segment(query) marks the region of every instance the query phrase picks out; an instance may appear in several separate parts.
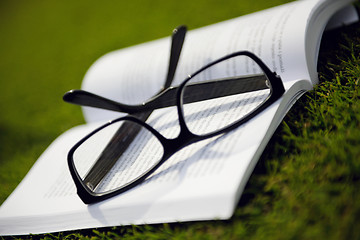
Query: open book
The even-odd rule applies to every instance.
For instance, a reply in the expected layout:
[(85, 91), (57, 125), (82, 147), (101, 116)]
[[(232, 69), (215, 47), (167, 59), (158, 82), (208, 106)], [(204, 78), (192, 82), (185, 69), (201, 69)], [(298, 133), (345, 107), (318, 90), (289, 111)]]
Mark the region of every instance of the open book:
[[(282, 97), (250, 121), (229, 133), (188, 146), (174, 155), (144, 182), (133, 189), (99, 203), (87, 205), (82, 202), (77, 193), (67, 165), (67, 154), (74, 144), (97, 127), (112, 119), (121, 116), (121, 113), (86, 107), (83, 110), (87, 124), (75, 127), (67, 131), (56, 139), (41, 156), (17, 188), (0, 207), (0, 235), (13, 235), (42, 233), (110, 226), (219, 219), (227, 219), (231, 217), (249, 177), (269, 140), (287, 112), (299, 97), (317, 83), (317, 57), (322, 34), (325, 29), (340, 26), (357, 20), (356, 10), (350, 5), (352, 0), (304, 0), (291, 3), (190, 31), (187, 35), (174, 80), (173, 85), (178, 85), (189, 75), (204, 65), (225, 55), (241, 50), (247, 50), (256, 54), (274, 71), (281, 76), (286, 92)], [(93, 64), (85, 76), (82, 87), (83, 89), (119, 102), (132, 104), (141, 102), (155, 95), (161, 87), (166, 76), (170, 43), (170, 37), (158, 40), (106, 54)], [(176, 113), (159, 109), (154, 111), (150, 118), (171, 119), (177, 117)], [(168, 137), (173, 137), (177, 132), (166, 132)]]

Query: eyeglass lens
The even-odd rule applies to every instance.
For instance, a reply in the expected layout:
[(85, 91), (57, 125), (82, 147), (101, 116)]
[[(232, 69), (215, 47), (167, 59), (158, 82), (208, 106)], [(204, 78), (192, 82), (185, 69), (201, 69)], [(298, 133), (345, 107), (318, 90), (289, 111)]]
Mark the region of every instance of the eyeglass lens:
[[(187, 83), (182, 95), (183, 101), (183, 110), (185, 122), (191, 132), (198, 135), (203, 135), (220, 130), (240, 120), (247, 115), (252, 112), (268, 98), (270, 94), (269, 82), (265, 74), (255, 61), (248, 57), (242, 55), (227, 59), (209, 67), (194, 76)], [(202, 89), (193, 86), (202, 85)]]
[(150, 169), (161, 160), (164, 150), (162, 145), (156, 137), (148, 130), (135, 122), (125, 120), (116, 122), (97, 132), (78, 147), (74, 153), (73, 158), (75, 168), (84, 184), (90, 191), (97, 193), (101, 193), (110, 192), (125, 187)]

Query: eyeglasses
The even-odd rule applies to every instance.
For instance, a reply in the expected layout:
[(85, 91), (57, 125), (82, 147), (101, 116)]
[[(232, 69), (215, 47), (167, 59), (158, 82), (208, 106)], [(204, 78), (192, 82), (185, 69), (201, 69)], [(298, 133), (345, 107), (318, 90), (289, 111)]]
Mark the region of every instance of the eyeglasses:
[[(173, 31), (169, 66), (166, 80), (163, 89), (146, 103), (139, 105), (126, 105), (80, 90), (73, 90), (64, 95), (64, 100), (71, 103), (123, 112), (131, 114), (111, 121), (98, 128), (86, 136), (69, 151), (68, 158), (68, 163), (71, 175), (75, 183), (79, 197), (87, 204), (104, 200), (126, 191), (138, 185), (146, 179), (177, 151), (193, 143), (220, 135), (233, 130), (248, 121), (280, 98), (285, 91), (280, 77), (273, 72), (256, 56), (252, 52), (244, 51), (236, 52), (221, 58), (206, 65), (187, 78), (178, 87), (170, 87), (174, 76), (186, 32), (186, 27), (182, 26)], [(175, 106), (178, 118), (173, 121), (180, 129), (176, 138), (169, 138), (160, 133), (166, 130), (171, 124), (159, 124), (158, 128), (150, 125), (159, 120), (150, 116), (157, 112), (166, 111)]]

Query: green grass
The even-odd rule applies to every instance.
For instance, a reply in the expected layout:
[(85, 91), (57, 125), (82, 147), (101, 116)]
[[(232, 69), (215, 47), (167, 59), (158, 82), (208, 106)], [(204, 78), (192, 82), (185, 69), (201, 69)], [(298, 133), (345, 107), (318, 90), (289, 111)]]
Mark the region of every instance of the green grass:
[[(242, 239), (360, 239), (360, 120), (360, 23), (337, 32), (326, 35), (321, 50), (319, 66), (321, 83), (299, 100), (282, 122), (266, 149), (252, 175), (233, 217), (228, 221), (217, 221), (120, 227), (36, 236), (31, 238), (58, 239), (82, 238), (87, 239)], [(2, 92), (0, 99), (0, 203), (10, 194), (39, 156), (53, 140), (65, 130), (83, 122), (80, 109), (62, 102), (61, 97), (66, 90), (79, 87), (83, 76), (91, 63), (103, 54), (109, 51), (168, 35), (170, 29), (184, 22), (194, 28), (279, 4), (288, 1), (230, 1), (225, 4), (215, 1), (197, 1), (189, 0), (180, 2), (162, 1), (149, 2), (131, 1), (121, 2), (113, 1), (100, 4), (94, 1), (59, 2), (41, 1), (28, 2), (24, 1), (0, 1), (0, 84)]]

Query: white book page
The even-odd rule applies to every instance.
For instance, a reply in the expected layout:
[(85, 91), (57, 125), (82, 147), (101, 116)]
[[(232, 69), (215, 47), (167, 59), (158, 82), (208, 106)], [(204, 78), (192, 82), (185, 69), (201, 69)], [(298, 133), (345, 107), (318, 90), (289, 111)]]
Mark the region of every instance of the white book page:
[[(188, 76), (206, 64), (228, 54), (238, 51), (248, 50), (259, 56), (267, 65), (271, 69), (281, 76), (287, 89), (298, 79), (307, 79), (314, 84), (318, 82), (316, 69), (318, 52), (322, 34), (325, 27), (332, 15), (354, 0), (300, 0), (294, 2), (197, 29), (188, 32), (185, 41), (175, 77), (172, 86), (178, 85)], [(105, 55), (92, 65), (85, 77), (82, 85), (83, 89), (123, 103), (135, 104), (144, 102), (159, 91), (165, 80), (170, 48), (170, 38), (164, 38), (125, 49), (114, 51)], [(84, 107), (84, 114), (86, 121), (91, 122), (111, 119), (117, 117), (119, 113)], [(337, 15), (330, 24), (348, 23), (357, 20), (356, 12), (352, 9), (347, 11), (343, 14)]]
[[(243, 50), (249, 50), (259, 56), (268, 66), (279, 74), (285, 82), (297, 79), (311, 79), (307, 68), (304, 42), (308, 18), (312, 9), (319, 1), (310, 0), (295, 2), (205, 27), (189, 31), (186, 37), (173, 85), (177, 85), (183, 81), (187, 75), (191, 74), (206, 64), (232, 52)], [(165, 80), (170, 46), (170, 39), (166, 38), (124, 49), (112, 52), (99, 59), (89, 70), (85, 77), (82, 88), (120, 102), (133, 104), (143, 102), (159, 91)], [(87, 121), (106, 120), (117, 117), (118, 113), (90, 108), (84, 108), (84, 114)]]

